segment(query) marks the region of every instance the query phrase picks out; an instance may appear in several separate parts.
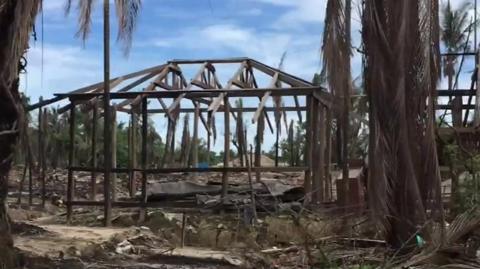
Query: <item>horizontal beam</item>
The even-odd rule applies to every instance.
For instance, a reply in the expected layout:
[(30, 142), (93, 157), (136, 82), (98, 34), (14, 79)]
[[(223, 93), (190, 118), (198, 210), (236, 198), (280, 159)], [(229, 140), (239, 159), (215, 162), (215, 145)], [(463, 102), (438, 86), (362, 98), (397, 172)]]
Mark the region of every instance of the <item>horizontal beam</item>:
[(474, 96), (475, 94), (475, 90), (466, 90), (461, 89), (463, 90), (437, 90), (437, 96)]
[(439, 54), (443, 57), (450, 56), (474, 56), (477, 54), (474, 52), (462, 52), (458, 53), (443, 53)]
[(179, 64), (201, 64), (207, 62), (211, 64), (222, 63), (240, 63), (244, 61), (249, 60), (249, 58), (245, 57), (232, 57), (234, 58), (218, 59), (196, 59), (192, 60), (186, 59), (174, 59), (168, 62), (168, 63)]
[[(121, 92), (123, 93), (114, 92), (110, 93), (110, 99), (132, 99), (137, 97), (152, 98), (175, 98), (184, 93), (186, 98), (218, 97), (222, 93), (228, 94), (229, 97), (262, 97), (266, 91), (271, 91), (271, 96), (303, 96), (310, 95), (321, 90), (323, 88), (311, 86), (311, 87), (274, 88), (230, 89), (231, 90), (219, 89), (191, 90), (161, 91), (141, 92)], [(72, 94), (56, 94), (56, 96), (63, 97), (67, 97), (73, 100), (89, 99), (98, 96), (102, 96), (102, 93), (94, 93)], [(327, 92), (323, 94), (329, 95)]]
[[(157, 174), (180, 173), (188, 173), (211, 172), (248, 172), (248, 167), (219, 167), (197, 168), (187, 167), (189, 168), (165, 168), (145, 169), (145, 170), (137, 168), (131, 170), (127, 168), (113, 168), (110, 172), (119, 173), (127, 173), (131, 171), (145, 172), (149, 174)], [(251, 170), (255, 172), (303, 172), (309, 169), (306, 167), (251, 167)], [(70, 167), (70, 170), (74, 172), (97, 172), (101, 173), (105, 171), (104, 168), (78, 167)]]
[[(451, 110), (453, 106), (450, 104), (439, 104), (441, 105), (436, 105), (436, 109), (439, 110), (444, 109)], [(474, 109), (475, 107), (476, 106), (472, 104), (470, 105), (463, 105), (462, 104), (461, 109)]]
[[(288, 112), (306, 111), (307, 110), (305, 106), (300, 106), (302, 107), (284, 107), (278, 108), (278, 110)], [(250, 112), (254, 112), (258, 109), (255, 107), (249, 107), (237, 108), (233, 107), (229, 110), (236, 113), (241, 111), (242, 112), (246, 113)], [(146, 111), (150, 114), (156, 114), (167, 113), (168, 111), (164, 109), (150, 109)], [(182, 108), (178, 111), (181, 113), (194, 113), (196, 109), (192, 108)], [(277, 110), (277, 108), (271, 107), (269, 107), (263, 109), (268, 112), (273, 112)], [(208, 108), (201, 108), (200, 111), (201, 113), (208, 112)], [(223, 107), (216, 111), (219, 112), (223, 112)]]

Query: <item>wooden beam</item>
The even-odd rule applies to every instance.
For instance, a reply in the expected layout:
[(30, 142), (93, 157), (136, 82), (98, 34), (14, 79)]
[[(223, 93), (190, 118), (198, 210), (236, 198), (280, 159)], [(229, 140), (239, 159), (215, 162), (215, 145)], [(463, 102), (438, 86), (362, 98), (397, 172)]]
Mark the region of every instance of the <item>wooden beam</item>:
[[(148, 174), (160, 174), (183, 173), (222, 173), (226, 171), (229, 172), (247, 172), (247, 167), (233, 167), (229, 166), (227, 167), (212, 167), (204, 168), (182, 167), (155, 168), (149, 168), (145, 169), (137, 168), (133, 170), (139, 172), (144, 172)], [(285, 167), (278, 167), (270, 166), (268, 167), (251, 167), (252, 171), (269, 172), (303, 172), (309, 169), (305, 166)], [(85, 167), (71, 167), (71, 170), (75, 172), (90, 172), (94, 170), (98, 172), (102, 172), (103, 170), (99, 168)], [(128, 173), (129, 169), (127, 168), (116, 168), (111, 170), (117, 173)]]
[[(230, 97), (262, 97), (266, 91), (272, 91), (271, 96), (302, 96), (314, 94), (319, 88), (317, 87), (293, 87), (291, 88), (273, 88), (243, 89), (211, 89), (193, 90), (187, 91), (183, 90), (167, 91), (153, 91), (147, 92), (143, 91), (139, 92), (135, 92), (111, 93), (110, 95), (112, 99), (132, 99), (137, 97), (156, 98), (175, 98), (183, 93), (187, 94), (185, 98), (206, 98), (210, 97), (217, 98), (222, 93), (227, 95)], [(88, 93), (84, 94), (55, 94), (59, 96), (66, 96), (72, 99), (81, 101), (82, 100), (88, 99), (102, 95), (99, 93)], [(321, 93), (328, 97), (332, 96), (328, 93)], [(212, 101), (211, 106), (214, 105)]]
[[(290, 112), (305, 111), (308, 109), (304, 106), (298, 107), (298, 108), (293, 106), (289, 106), (287, 107), (280, 107), (279, 109), (282, 113), (284, 111), (286, 112)], [(150, 114), (156, 114), (167, 113), (167, 110), (161, 109), (149, 109), (148, 112)], [(195, 112), (195, 108), (182, 108), (177, 111), (180, 113), (193, 113)], [(247, 113), (250, 112), (256, 112), (258, 109), (258, 107), (246, 107), (241, 109), (242, 111)], [(278, 109), (277, 108), (273, 107), (264, 107), (263, 111), (268, 112), (274, 112)], [(237, 113), (241, 110), (238, 108), (234, 107), (230, 109), (231, 113)], [(200, 112), (203, 113), (208, 112), (208, 108), (200, 108)], [(225, 108), (221, 108), (216, 112), (223, 112)], [(131, 110), (122, 110), (120, 111), (130, 113)]]
[[(211, 113), (215, 113), (219, 108), (221, 104), (221, 102), (229, 99), (223, 98), (227, 95), (226, 94), (223, 90), (213, 101), (209, 107), (208, 109), (210, 114)], [(246, 60), (240, 64), (240, 66), (229, 81), (224, 89), (228, 89), (227, 90), (231, 89), (233, 85), (233, 81), (236, 80), (247, 66)], [(225, 107), (230, 105), (228, 103), (224, 103)]]
[(233, 57), (235, 58), (217, 59), (198, 59), (194, 60), (184, 59), (174, 59), (168, 62), (168, 63), (181, 64), (200, 64), (205, 62), (209, 62), (213, 64), (218, 63), (240, 63), (250, 59), (249, 58), (243, 57)]
[[(172, 103), (168, 109), (168, 113), (172, 113), (174, 109), (176, 109), (179, 105), (182, 99), (185, 97), (186, 93), (179, 95)], [(201, 76), (205, 70), (208, 64), (206, 61), (205, 63), (203, 63), (192, 80), (193, 81), (195, 81), (201, 79)], [(189, 83), (186, 88), (185, 90), (190, 90), (193, 85), (192, 83)]]
[(313, 84), (312, 83), (286, 73), (281, 70), (272, 67), (251, 59), (249, 59), (249, 65), (260, 71), (269, 75), (272, 76), (277, 72), (279, 73), (279, 80), (293, 87), (306, 87), (313, 86)]
[[(152, 92), (155, 88), (156, 87), (155, 83), (159, 83), (168, 75), (171, 70), (172, 66), (168, 65), (163, 69), (162, 70), (155, 79), (155, 81), (148, 86), (143, 92)], [(137, 105), (140, 101), (141, 103), (141, 96), (137, 96), (132, 100), (129, 99), (115, 105), (116, 109), (123, 107), (127, 105)], [(119, 94), (121, 93), (116, 93)]]
[[(267, 90), (261, 99), (260, 103), (252, 119), (252, 123), (254, 123), (255, 124), (257, 122), (260, 115), (264, 110), (265, 105), (272, 92)], [(274, 88), (277, 83), (279, 74), (278, 72), (276, 73), (275, 73), (270, 83), (269, 88)]]

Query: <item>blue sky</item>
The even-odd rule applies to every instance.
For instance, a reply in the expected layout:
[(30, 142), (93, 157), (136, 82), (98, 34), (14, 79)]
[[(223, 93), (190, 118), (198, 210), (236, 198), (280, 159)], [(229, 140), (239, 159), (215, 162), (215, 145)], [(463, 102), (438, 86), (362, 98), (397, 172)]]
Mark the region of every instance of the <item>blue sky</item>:
[[(249, 57), (273, 66), (277, 66), (283, 52), (288, 51), (284, 66), (284, 70), (309, 81), (320, 68), (320, 50), (325, 8), (325, 1), (309, 0), (144, 0), (136, 31), (132, 48), (128, 58), (123, 57), (120, 45), (116, 43), (115, 18), (112, 13), (112, 55), (111, 70), (112, 76), (120, 75), (163, 63), (169, 59), (202, 58)], [(43, 48), (41, 40), (41, 15), (37, 21), (37, 42), (31, 42), (31, 47), (28, 53), (28, 74), (22, 77), (22, 88), (35, 101), (40, 96), (51, 98), (54, 93), (70, 91), (102, 80), (102, 16), (101, 1), (97, 1), (92, 23), (92, 31), (85, 44), (74, 36), (77, 30), (76, 9), (66, 18), (63, 11), (65, 0), (44, 0), (44, 29)], [(219, 72), (220, 79), (224, 82), (232, 75), (234, 68)], [(165, 130), (165, 121), (159, 116), (155, 116), (160, 134)], [(223, 143), (223, 131), (219, 131), (219, 136), (215, 148), (219, 149)], [(274, 141), (267, 137), (264, 149), (268, 150)], [(220, 115), (217, 119), (217, 128), (222, 129), (223, 119)], [(247, 125), (252, 136), (255, 128), (251, 123)], [(246, 116), (246, 122), (250, 123), (250, 117)]]
[[(128, 59), (122, 55), (121, 46), (116, 43), (116, 34), (114, 8), (112, 8), (112, 55), (111, 70), (112, 76), (121, 75), (163, 63), (169, 59), (204, 58), (249, 57), (273, 66), (277, 66), (283, 52), (288, 51), (283, 70), (310, 81), (315, 73), (319, 71), (321, 66), (320, 51), (326, 0), (144, 0), (137, 27), (132, 48)], [(70, 91), (102, 80), (102, 16), (101, 1), (97, 1), (92, 21), (92, 31), (85, 44), (75, 36), (77, 29), (77, 15), (75, 5), (67, 18), (63, 11), (65, 0), (44, 0), (43, 47), (41, 41), (42, 37), (41, 16), (39, 16), (36, 25), (38, 40), (31, 43), (27, 56), (28, 60), (28, 73), (22, 77), (22, 89), (35, 101), (41, 96), (48, 99), (55, 93)], [(352, 28), (354, 46), (358, 46), (360, 39), (360, 20), (356, 7), (353, 12)], [(360, 55), (355, 54), (351, 64), (355, 76), (360, 73)], [(220, 80), (226, 81), (233, 71), (227, 70), (219, 73)], [(268, 150), (273, 143), (272, 139), (267, 139), (264, 149)], [(158, 120), (158, 125), (160, 132), (165, 129), (164, 121)], [(219, 139), (216, 146), (223, 145), (223, 139)], [(451, 3), (456, 6), (462, 1), (456, 0)], [(356, 6), (361, 0), (354, 0), (352, 5)], [(249, 129), (253, 135), (254, 126), (250, 124)], [(291, 113), (289, 120), (296, 117)], [(224, 121), (219, 118), (218, 124)]]

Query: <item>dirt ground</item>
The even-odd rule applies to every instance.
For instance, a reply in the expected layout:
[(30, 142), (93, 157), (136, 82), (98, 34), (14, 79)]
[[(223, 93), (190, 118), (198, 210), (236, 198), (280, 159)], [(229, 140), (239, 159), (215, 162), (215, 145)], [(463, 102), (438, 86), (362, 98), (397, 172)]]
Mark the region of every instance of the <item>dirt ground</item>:
[[(38, 181), (35, 186), (33, 206), (28, 206), (28, 196), (26, 192), (18, 193), (19, 177), (11, 183), (10, 208), (15, 245), (20, 254), (20, 264), (29, 269), (58, 268), (245, 268), (339, 268), (367, 268), (382, 261), (385, 250), (384, 241), (374, 240), (378, 235), (361, 212), (343, 212), (336, 210), (318, 210), (284, 205), (275, 200), (275, 211), (258, 208), (258, 219), (252, 222), (252, 216), (248, 205), (224, 212), (207, 210), (203, 208), (150, 208), (145, 222), (139, 222), (139, 210), (114, 208), (111, 228), (102, 227), (103, 209), (95, 207), (75, 207), (71, 225), (66, 225), (65, 207), (62, 201), (63, 185), (66, 178), (63, 172), (53, 171), (47, 186), (48, 200), (44, 208), (40, 206)], [(299, 186), (303, 184), (300, 174), (265, 173), (264, 177), (272, 181)], [(77, 197), (84, 198), (88, 196), (89, 173), (76, 175), (76, 185)], [(243, 182), (247, 182), (247, 175), (239, 174), (232, 177), (232, 185), (238, 187)], [(211, 181), (220, 181), (221, 177), (196, 177), (197, 182), (204, 184)], [(117, 193), (124, 198), (127, 192), (124, 185), (118, 184)], [(18, 195), (22, 195), (22, 202), (18, 205)], [(181, 175), (181, 179), (188, 179), (189, 175)], [(368, 235), (369, 240), (358, 241)], [(272, 198), (264, 198), (270, 202)]]

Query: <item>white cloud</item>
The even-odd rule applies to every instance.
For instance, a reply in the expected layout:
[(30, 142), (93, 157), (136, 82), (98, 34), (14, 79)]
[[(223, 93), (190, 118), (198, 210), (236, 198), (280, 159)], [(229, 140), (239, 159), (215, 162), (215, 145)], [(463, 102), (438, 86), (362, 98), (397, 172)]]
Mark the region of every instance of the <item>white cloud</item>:
[(216, 58), (221, 57), (243, 56), (253, 58), (270, 65), (277, 65), (283, 52), (287, 51), (287, 56), (285, 64), (285, 70), (309, 80), (317, 70), (319, 65), (319, 57), (320, 37), (314, 38), (308, 35), (298, 34), (291, 32), (273, 30), (265, 31), (259, 31), (258, 29), (242, 27), (234, 24), (216, 24), (203, 28), (190, 28), (178, 33), (173, 37), (152, 40), (139, 45), (143, 47), (152, 46), (175, 49), (178, 48), (199, 53), (204, 57), (212, 57)]
[[(43, 60), (43, 69), (42, 66), (42, 50), (40, 46), (32, 47), (29, 51), (27, 57), (28, 61), (27, 70), (27, 74), (22, 76), (21, 85), (21, 90), (26, 90), (34, 101), (40, 96), (48, 98), (52, 97), (53, 93), (65, 92), (96, 82), (101, 74), (101, 54), (95, 55), (90, 54), (78, 47), (70, 46), (62, 46), (46, 44), (43, 51), (44, 55)], [(42, 81), (42, 68), (43, 70), (43, 84)]]

